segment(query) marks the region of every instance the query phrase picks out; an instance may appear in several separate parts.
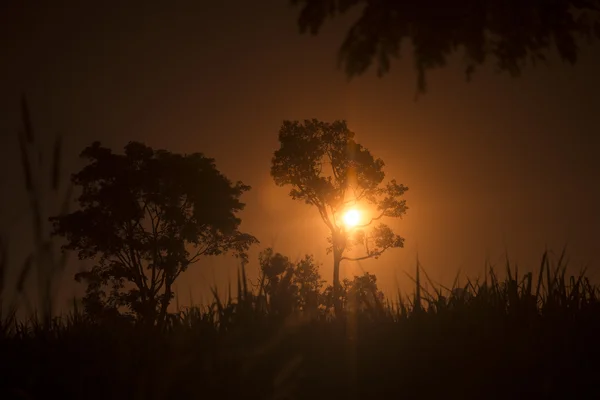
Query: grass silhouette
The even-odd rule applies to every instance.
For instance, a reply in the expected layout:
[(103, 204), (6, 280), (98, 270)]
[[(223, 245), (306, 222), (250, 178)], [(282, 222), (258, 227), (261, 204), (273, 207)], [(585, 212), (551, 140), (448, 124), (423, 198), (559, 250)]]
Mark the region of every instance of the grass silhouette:
[(451, 290), (437, 287), (431, 295), (417, 278), (413, 301), (378, 304), (334, 318), (324, 314), (308, 316), (293, 312), (284, 319), (273, 317), (260, 296), (242, 284), (247, 281), (242, 270), (236, 298), (221, 300), (215, 291), (212, 305), (187, 307), (172, 315), (168, 329), (164, 332), (153, 331), (124, 320), (96, 321), (89, 319), (77, 309), (46, 324), (35, 318), (28, 321), (3, 320), (0, 340), (2, 393), (27, 393), (28, 398), (40, 398), (50, 394), (62, 398), (184, 398), (218, 396), (222, 398), (390, 398), (402, 395), (409, 398), (443, 396), (453, 398), (542, 398), (582, 396), (592, 390), (599, 367), (593, 361), (600, 354), (599, 291), (584, 275), (566, 278), (566, 265), (553, 265), (545, 252), (538, 277), (530, 273), (519, 278), (507, 265), (506, 278), (500, 281), (490, 268), (487, 280)]

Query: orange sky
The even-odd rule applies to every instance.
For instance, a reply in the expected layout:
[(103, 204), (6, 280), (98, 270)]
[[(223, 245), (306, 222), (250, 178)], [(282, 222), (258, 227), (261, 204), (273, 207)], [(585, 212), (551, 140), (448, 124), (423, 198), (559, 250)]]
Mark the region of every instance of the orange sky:
[[(74, 0), (65, 8), (28, 9), (14, 1), (0, 10), (0, 47), (5, 55), (0, 66), (0, 112), (3, 227), (11, 231), (12, 245), (25, 250), (27, 221), (23, 218), (11, 227), (6, 222), (24, 209), (14, 133), (20, 125), (19, 100), (22, 91), (29, 95), (35, 126), (45, 133), (64, 132), (67, 139), (66, 158), (72, 173), (80, 150), (96, 139), (120, 149), (129, 139), (178, 152), (202, 152), (216, 159), (218, 167), (232, 180), (240, 179), (254, 187), (247, 195), (242, 227), (262, 240), (261, 247), (254, 250), (250, 269), (256, 268), (256, 251), (271, 245), (293, 258), (312, 252), (324, 263), (323, 273), (328, 279), (332, 270), (324, 252), (325, 236), (316, 211), (287, 197), (286, 190), (275, 187), (269, 175), (270, 159), (277, 146), (277, 133), (283, 119), (346, 119), (360, 142), (385, 161), (387, 175), (408, 186), (408, 212), (397, 228), (406, 239), (406, 249), (393, 251), (374, 262), (343, 266), (341, 272), (364, 269), (377, 274), (384, 290), (394, 290), (397, 281), (404, 289), (409, 283), (403, 271), (413, 271), (416, 254), (432, 277), (449, 284), (459, 268), (471, 275), (481, 272), (486, 255), (499, 262), (505, 246), (523, 268), (537, 264), (546, 243), (557, 251), (568, 240), (573, 262), (597, 265), (600, 189), (598, 184), (600, 109), (599, 47), (584, 46), (580, 62), (573, 69), (552, 58), (550, 67), (528, 68), (519, 80), (495, 74), (492, 65), (476, 72), (473, 83), (465, 83), (456, 58), (450, 67), (429, 74), (429, 93), (414, 101), (416, 82), (409, 54), (392, 65), (391, 75), (379, 80), (372, 72), (349, 83), (335, 66), (336, 52), (347, 26), (343, 20), (326, 26), (320, 37), (299, 36), (296, 26), (296, 11), (284, 1), (266, 0), (258, 2), (178, 2), (180, 8), (170, 5), (156, 6), (147, 1), (126, 7), (108, 6), (88, 11)], [(205, 260), (180, 279), (181, 302), (185, 302), (191, 290), (196, 301), (214, 279), (223, 285), (229, 273), (234, 278), (235, 264), (231, 259)], [(21, 255), (15, 250), (13, 262)]]

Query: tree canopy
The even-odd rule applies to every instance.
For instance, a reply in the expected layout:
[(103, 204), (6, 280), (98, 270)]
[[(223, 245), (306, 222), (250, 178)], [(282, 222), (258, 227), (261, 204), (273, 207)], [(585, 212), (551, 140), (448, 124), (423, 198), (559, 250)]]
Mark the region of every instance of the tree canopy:
[(339, 51), (339, 63), (350, 78), (363, 74), (373, 63), (377, 63), (377, 75), (382, 76), (389, 71), (392, 58), (399, 58), (403, 39), (412, 40), (414, 64), (418, 74), (418, 89), (423, 92), (426, 87), (426, 72), (432, 68), (445, 66), (448, 56), (462, 49), (464, 53), (466, 75), (469, 79), (476, 68), (491, 57), (499, 71), (517, 76), (528, 61), (534, 64), (539, 61), (545, 61), (549, 51), (556, 49), (563, 60), (572, 64), (576, 62), (579, 51), (578, 38), (600, 38), (600, 0), (522, 0), (514, 1), (492, 0), (462, 0), (451, 2), (437, 0), (405, 1), (379, 0), (290, 0), (293, 5), (301, 5), (298, 22), (301, 33), (309, 32), (316, 36), (327, 19), (335, 18), (361, 6), (363, 12), (348, 31)]
[(241, 220), (235, 215), (245, 207), (239, 197), (251, 188), (240, 182), (233, 184), (217, 170), (213, 160), (199, 153), (187, 155), (175, 154), (165, 150), (155, 150), (141, 143), (131, 142), (126, 145), (123, 154), (116, 154), (96, 141), (81, 152), (81, 157), (89, 161), (88, 165), (72, 176), (72, 182), (82, 190), (78, 200), (80, 209), (68, 214), (52, 218), (54, 233), (68, 239), (64, 249), (77, 251), (80, 259), (92, 259), (95, 263), (91, 270), (78, 274), (75, 278), (87, 280), (88, 286), (85, 301), (88, 312), (97, 313), (125, 306), (134, 314), (149, 323), (161, 322), (165, 317), (169, 303), (173, 296), (173, 284), (179, 275), (204, 255), (218, 255), (230, 251), (244, 259), (246, 251), (257, 239), (238, 230)]
[[(369, 258), (378, 258), (386, 249), (403, 247), (404, 239), (398, 235), (387, 225), (379, 221), (384, 217), (399, 218), (407, 211), (406, 201), (401, 197), (408, 188), (394, 180), (384, 183), (383, 160), (374, 157), (368, 150), (354, 140), (355, 134), (347, 128), (346, 121), (322, 122), (314, 119), (305, 120), (303, 124), (297, 121), (284, 121), (279, 133), (280, 148), (275, 151), (272, 161), (271, 174), (277, 186), (291, 186), (289, 194), (293, 199), (301, 200), (317, 209), (323, 221), (330, 231), (328, 251), (334, 254), (334, 269), (333, 284), (336, 313), (340, 310), (340, 287), (339, 270), (340, 262), (344, 260), (357, 261)], [(371, 216), (352, 227), (343, 222), (343, 213), (354, 207), (362, 209)], [(362, 247), (364, 251), (362, 255), (352, 257), (344, 253), (356, 247)]]

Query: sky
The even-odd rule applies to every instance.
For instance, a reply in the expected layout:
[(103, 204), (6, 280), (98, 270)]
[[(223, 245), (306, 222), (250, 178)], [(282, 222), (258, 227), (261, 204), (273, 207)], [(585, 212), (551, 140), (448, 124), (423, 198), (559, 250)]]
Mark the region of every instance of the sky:
[[(60, 131), (64, 138), (64, 177), (82, 167), (77, 154), (95, 139), (118, 151), (131, 140), (181, 153), (201, 152), (215, 159), (218, 168), (229, 178), (253, 186), (245, 196), (242, 229), (255, 235), (262, 243), (251, 252), (250, 274), (256, 273), (258, 251), (270, 246), (295, 260), (308, 252), (323, 263), (322, 274), (330, 280), (332, 260), (325, 253), (325, 230), (315, 210), (286, 196), (288, 189), (276, 187), (269, 174), (271, 157), (277, 148), (277, 133), (283, 121), (315, 118), (326, 121), (345, 119), (359, 142), (385, 161), (385, 175), (407, 186), (408, 215), (392, 224), (405, 239), (405, 249), (394, 249), (375, 261), (342, 264), (342, 277), (371, 271), (387, 293), (410, 287), (417, 257), (432, 279), (449, 286), (459, 270), (472, 278), (482, 274), (486, 259), (501, 267), (505, 250), (521, 270), (536, 270), (546, 245), (558, 253), (567, 242), (573, 268), (589, 265), (592, 278), (600, 272), (597, 250), (600, 222), (599, 150), (600, 106), (600, 46), (582, 43), (580, 59), (574, 68), (551, 56), (548, 64), (526, 69), (518, 80), (496, 72), (491, 64), (478, 69), (472, 82), (466, 84), (458, 55), (446, 68), (428, 73), (429, 92), (415, 100), (416, 78), (408, 46), (402, 59), (393, 62), (390, 74), (378, 79), (373, 69), (350, 82), (336, 66), (336, 55), (353, 15), (327, 24), (319, 36), (300, 35), (296, 23), (298, 11), (284, 0), (238, 1), (111, 2), (95, 3), (70, 1), (38, 3), (9, 0), (0, 5), (0, 143), (1, 225), (11, 244), (11, 265), (18, 268), (30, 247), (29, 223), (15, 135), (21, 125), (19, 102), (25, 92), (42, 148), (49, 154), (54, 135)], [(229, 277), (234, 279), (237, 263), (231, 257), (205, 258), (182, 276), (177, 285), (181, 303), (203, 299), (212, 283), (224, 288)], [(76, 289), (67, 273), (60, 293), (65, 298)], [(49, 199), (48, 214), (57, 208)], [(82, 264), (74, 261), (70, 268), (79, 269)]]

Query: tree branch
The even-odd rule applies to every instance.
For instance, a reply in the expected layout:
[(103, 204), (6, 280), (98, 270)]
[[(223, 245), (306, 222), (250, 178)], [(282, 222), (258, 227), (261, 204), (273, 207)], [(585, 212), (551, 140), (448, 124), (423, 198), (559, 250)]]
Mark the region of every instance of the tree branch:
[(375, 217), (371, 218), (369, 222), (365, 224), (360, 225), (356, 225), (351, 228), (351, 230), (361, 229), (365, 228), (369, 226), (374, 222), (383, 218), (387, 210), (387, 208), (383, 210), (382, 211), (377, 217)]
[(211, 246), (209, 244), (202, 249), (198, 250), (195, 255), (185, 261), (187, 265), (195, 263), (198, 259), (201, 256), (207, 253)]
[(343, 260), (352, 261), (360, 261), (372, 258), (376, 256), (376, 254), (371, 254), (373, 255), (369, 255), (358, 257), (353, 258), (349, 257), (345, 257), (345, 256), (340, 259), (340, 261), (345, 261)]
[(381, 256), (386, 250), (392, 247), (393, 246), (386, 246), (380, 250), (376, 251), (373, 252), (364, 256), (352, 258), (350, 257), (343, 257), (339, 260), (341, 261), (345, 260), (350, 261), (360, 261), (372, 258)]

